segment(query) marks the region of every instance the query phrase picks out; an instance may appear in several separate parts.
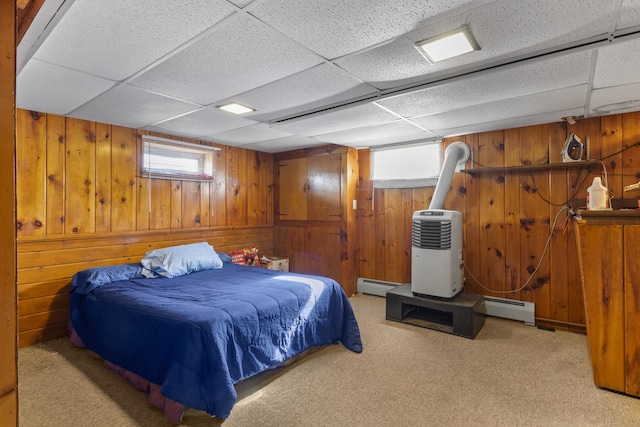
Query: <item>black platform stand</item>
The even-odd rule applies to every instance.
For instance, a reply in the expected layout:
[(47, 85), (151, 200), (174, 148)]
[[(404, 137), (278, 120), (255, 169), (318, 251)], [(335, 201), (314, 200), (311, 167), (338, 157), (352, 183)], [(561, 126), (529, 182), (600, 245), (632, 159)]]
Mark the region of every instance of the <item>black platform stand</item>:
[(386, 319), (419, 326), (473, 339), (481, 329), (485, 322), (484, 305), (484, 296), (478, 295), (461, 293), (449, 299), (413, 295), (410, 284), (404, 284), (386, 293)]

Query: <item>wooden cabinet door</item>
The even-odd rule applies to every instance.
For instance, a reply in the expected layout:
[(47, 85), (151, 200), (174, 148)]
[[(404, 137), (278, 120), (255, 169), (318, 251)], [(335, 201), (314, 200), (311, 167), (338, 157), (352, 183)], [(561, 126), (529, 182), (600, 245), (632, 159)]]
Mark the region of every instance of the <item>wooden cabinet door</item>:
[(342, 205), (341, 200), (342, 155), (327, 155), (296, 159), (284, 160), (279, 162), (279, 220), (305, 220), (328, 221), (340, 221)]
[(623, 225), (580, 225), (578, 239), (581, 255), (583, 289), (584, 295), (588, 338), (595, 385), (602, 387), (623, 392), (625, 388), (625, 341), (623, 278)]
[(324, 156), (310, 157), (307, 164), (308, 198), (308, 219), (312, 220), (329, 221), (339, 221), (341, 217), (341, 185), (342, 155), (326, 155)]
[(284, 220), (307, 220), (307, 189), (308, 185), (307, 178), (307, 158), (281, 160), (278, 165), (279, 181), (279, 205), (278, 207), (279, 219)]
[(624, 287), (625, 301), (624, 305), (625, 311), (625, 342), (626, 374), (625, 393), (640, 397), (640, 266), (639, 262), (640, 258), (640, 225), (624, 225)]

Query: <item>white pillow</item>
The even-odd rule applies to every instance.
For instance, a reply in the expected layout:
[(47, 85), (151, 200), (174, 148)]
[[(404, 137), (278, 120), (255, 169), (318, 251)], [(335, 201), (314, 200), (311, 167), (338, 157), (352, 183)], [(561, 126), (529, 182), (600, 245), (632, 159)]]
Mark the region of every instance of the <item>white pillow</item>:
[(212, 246), (205, 242), (175, 246), (149, 251), (141, 262), (143, 268), (142, 273), (146, 278), (154, 278), (160, 276), (170, 278), (185, 275), (197, 271), (222, 268), (222, 262)]

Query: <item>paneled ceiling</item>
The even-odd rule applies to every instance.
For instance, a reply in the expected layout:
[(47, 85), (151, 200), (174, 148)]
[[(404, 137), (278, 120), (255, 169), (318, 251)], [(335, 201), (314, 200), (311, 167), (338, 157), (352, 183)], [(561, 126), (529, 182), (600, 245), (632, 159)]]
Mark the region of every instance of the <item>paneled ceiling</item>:
[[(360, 148), (560, 121), (564, 117), (587, 117), (640, 110), (640, 0), (349, 0), (165, 0), (157, 3), (146, 0), (45, 0), (18, 44), (17, 107), (274, 153), (330, 143)], [(414, 47), (415, 43), (465, 25), (471, 29), (481, 49), (446, 61), (429, 64)], [(232, 100), (257, 110), (237, 117), (216, 107)]]

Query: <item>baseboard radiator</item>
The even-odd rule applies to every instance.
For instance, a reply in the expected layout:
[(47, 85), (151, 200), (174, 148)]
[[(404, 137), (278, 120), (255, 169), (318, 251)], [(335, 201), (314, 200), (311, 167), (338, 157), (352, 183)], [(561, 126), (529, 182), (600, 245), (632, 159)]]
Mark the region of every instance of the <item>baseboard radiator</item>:
[(399, 283), (386, 281), (376, 280), (364, 278), (358, 278), (357, 283), (357, 292), (385, 297), (387, 292), (402, 284)]
[(527, 302), (494, 297), (486, 296), (484, 298), (485, 315), (522, 321), (528, 325), (535, 326), (535, 304), (531, 302)]

